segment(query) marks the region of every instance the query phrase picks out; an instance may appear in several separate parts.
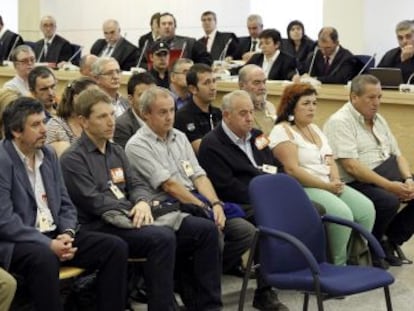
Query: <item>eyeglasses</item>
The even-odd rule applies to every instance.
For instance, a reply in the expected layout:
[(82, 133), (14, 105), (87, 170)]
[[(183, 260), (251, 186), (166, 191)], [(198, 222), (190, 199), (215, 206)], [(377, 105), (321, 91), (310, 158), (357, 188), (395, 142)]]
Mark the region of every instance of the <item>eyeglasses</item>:
[(31, 58), (20, 59), (22, 60), (17, 60), (14, 62), (21, 63), (27, 65), (33, 63), (35, 63), (36, 59), (33, 57), (29, 57)]
[(116, 70), (112, 70), (105, 72), (104, 72), (99, 75), (104, 76), (112, 77), (120, 75), (122, 71), (119, 69), (114, 69)]

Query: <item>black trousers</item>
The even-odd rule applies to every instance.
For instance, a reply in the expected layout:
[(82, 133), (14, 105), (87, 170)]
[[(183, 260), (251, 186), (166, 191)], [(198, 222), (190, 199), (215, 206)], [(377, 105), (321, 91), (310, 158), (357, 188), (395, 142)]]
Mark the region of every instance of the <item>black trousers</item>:
[(166, 227), (158, 226), (146, 226), (139, 229), (123, 229), (115, 227), (111, 225), (107, 225), (99, 229), (105, 232), (116, 235), (124, 240), (128, 245), (129, 253), (129, 257), (136, 258), (147, 258), (147, 260), (143, 265), (144, 278), (147, 290), (148, 302), (148, 311), (173, 310), (173, 303), (174, 299), (173, 288), (173, 280), (175, 261), (176, 243), (176, 239), (174, 231)]
[(400, 202), (398, 197), (384, 189), (371, 184), (356, 182), (351, 182), (349, 185), (367, 196), (374, 204), (376, 211), (376, 217), (374, 227), (372, 233), (380, 241), (385, 234), (390, 241), (394, 242), (400, 245), (409, 239), (414, 232), (414, 201), (410, 201), (406, 207), (399, 213), (397, 213), (400, 206)]
[(97, 303), (99, 311), (123, 311), (125, 306), (127, 271), (127, 245), (122, 239), (108, 234), (88, 232), (81, 230), (77, 235), (74, 244), (78, 249), (73, 260), (61, 262), (48, 245), (27, 242), (21, 243), (16, 243), (11, 261), (10, 272), (15, 273), (22, 276), (27, 284), (29, 293), (34, 305), (35, 310), (63, 311), (59, 290), (59, 269), (62, 265), (79, 267), (91, 270), (98, 270), (97, 279)]

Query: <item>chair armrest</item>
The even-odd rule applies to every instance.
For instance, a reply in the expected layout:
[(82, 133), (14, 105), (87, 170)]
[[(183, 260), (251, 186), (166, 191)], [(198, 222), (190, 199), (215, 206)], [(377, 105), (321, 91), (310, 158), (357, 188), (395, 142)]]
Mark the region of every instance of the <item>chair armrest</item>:
[(303, 256), (306, 260), (313, 274), (320, 274), (319, 266), (316, 260), (313, 255), (310, 251), (300, 240), (293, 236), (287, 233), (280, 231), (261, 226), (258, 226), (259, 232), (260, 234), (264, 234), (277, 239), (283, 240), (293, 245)]
[(371, 232), (367, 231), (365, 228), (358, 224), (354, 222), (338, 217), (330, 215), (325, 215), (321, 217), (323, 222), (328, 222), (349, 227), (356, 231), (360, 234), (367, 240), (369, 245), (375, 256), (382, 259), (385, 258), (385, 254), (380, 244), (377, 239), (373, 236)]

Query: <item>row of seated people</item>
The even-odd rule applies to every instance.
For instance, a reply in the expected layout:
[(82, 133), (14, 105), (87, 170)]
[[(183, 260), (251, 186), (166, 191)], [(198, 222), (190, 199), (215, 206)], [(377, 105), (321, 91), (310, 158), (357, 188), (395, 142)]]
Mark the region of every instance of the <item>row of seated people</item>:
[[(286, 121), (290, 122), (291, 129), (288, 129), (286, 123), (283, 128), (279, 127), (279, 132), (284, 129), (284, 135), (276, 135), (277, 137), (272, 137), (273, 132), (277, 132), (275, 127), (270, 135), (270, 146), (274, 146), (272, 151), (268, 147), (269, 143), (265, 137), (258, 135), (259, 132), (252, 131), (254, 107), (250, 96), (242, 92), (229, 95), (225, 100), (223, 107), (223, 122), (220, 122), (221, 118), (221, 113), (211, 107), (211, 102), (215, 95), (215, 81), (210, 67), (201, 65), (194, 65), (187, 74), (187, 81), (189, 89), (192, 95), (192, 101), (186, 106), (178, 111), (178, 115), (190, 112), (190, 107), (193, 106), (193, 113), (199, 114), (195, 117), (190, 117), (194, 122), (185, 124), (184, 125), (183, 131), (192, 135), (196, 132), (210, 131), (214, 128), (213, 134), (220, 130), (230, 137), (229, 145), (238, 144), (236, 150), (245, 150), (246, 154), (242, 155), (250, 164), (246, 179), (239, 175), (243, 170), (238, 167), (232, 168), (231, 166), (240, 164), (235, 160), (229, 161), (227, 152), (222, 153), (224, 165), (230, 166), (230, 169), (237, 176), (233, 179), (241, 181), (232, 191), (238, 190), (244, 183), (246, 189), (249, 180), (254, 176), (263, 172), (268, 173), (275, 172), (275, 159), (272, 155), (273, 152), (285, 167), (286, 172), (290, 173), (306, 186), (313, 188), (319, 188), (327, 191), (320, 193), (322, 191), (315, 191), (314, 198), (312, 196), (313, 191), (309, 191), (311, 198), (316, 202), (321, 201), (328, 213), (337, 214), (349, 219), (354, 219), (362, 224), (370, 230), (373, 224), (374, 216), (374, 210), (371, 202), (365, 197), (360, 194), (356, 194), (348, 187), (344, 187), (343, 183), (339, 181), (339, 175), (335, 170), (335, 166), (330, 155), (332, 154), (326, 146), (326, 141), (320, 131), (309, 123), (313, 119), (315, 100), (314, 96), (316, 91), (308, 86), (301, 86), (307, 91), (302, 96), (299, 87), (299, 95), (295, 93), (294, 88), (287, 88), (286, 93), (292, 92), (290, 99), (287, 94), (285, 101), (287, 103), (285, 117), (282, 110), (277, 115), (281, 117), (280, 122)], [(160, 89), (153, 89), (153, 93), (148, 92), (149, 98), (143, 97), (138, 99), (135, 92), (140, 92), (140, 88), (134, 87), (131, 85), (132, 93), (130, 93), (132, 102), (134, 96), (137, 101), (138, 111), (132, 111), (134, 104), (129, 110), (130, 115), (135, 113), (136, 120), (141, 120), (141, 128), (134, 137), (139, 136), (138, 133), (144, 136), (134, 148), (131, 142), (126, 145), (127, 155), (134, 160), (130, 162), (132, 167), (135, 168), (140, 177), (148, 182), (147, 186), (151, 189), (157, 189), (163, 179), (155, 173), (161, 166), (168, 170), (173, 168), (173, 172), (166, 173), (171, 177), (174, 173), (179, 175), (177, 177), (183, 183), (184, 189), (196, 189), (206, 196), (209, 203), (217, 203), (218, 197), (224, 200), (241, 204), (248, 220), (251, 219), (253, 212), (248, 203), (239, 201), (243, 196), (234, 197), (234, 200), (227, 197), (230, 189), (222, 190), (231, 185), (229, 179), (231, 175), (219, 176), (224, 170), (217, 171), (215, 163), (221, 163), (216, 161), (210, 163), (210, 169), (208, 169), (208, 163), (203, 164), (202, 155), (203, 145), (214, 150), (214, 143), (209, 144), (203, 143), (204, 139), (201, 139), (205, 133), (197, 138), (191, 137), (188, 134), (192, 146), (180, 149), (178, 142), (180, 134), (172, 129), (175, 107), (173, 99), (170, 94)], [(399, 204), (398, 198), (405, 200), (410, 200), (412, 195), (412, 181), (407, 164), (399, 152), (395, 142), (391, 145), (384, 145), (381, 151), (381, 159), (384, 160), (387, 155), (396, 155), (401, 175), (406, 179), (406, 185), (397, 182), (388, 184), (382, 179), (377, 179), (374, 183), (387, 190), (380, 194), (389, 196), (386, 206), (380, 207), (375, 206), (377, 210), (377, 218), (374, 228), (374, 233), (381, 241), (386, 234), (391, 241), (383, 242), (385, 249), (391, 243), (401, 244), (411, 236), (412, 232), (409, 223), (412, 217), (408, 214), (410, 209), (406, 209), (395, 217), (391, 224), (388, 223), (390, 219), (389, 215), (394, 216), (398, 207), (395, 206), (395, 201)], [(317, 179), (313, 180), (314, 184), (306, 176), (303, 182), (303, 170), (299, 170), (297, 177), (295, 174), (298, 170), (299, 163), (289, 162), (292, 158), (290, 154), (290, 149), (287, 157), (282, 156), (287, 151), (279, 151), (278, 145), (284, 145), (285, 141), (296, 143), (298, 140), (298, 148), (306, 143), (320, 147), (323, 145), (324, 148), (320, 148), (318, 162), (319, 167), (315, 167), (313, 162), (308, 168), (305, 158), (305, 171), (312, 173), (316, 172), (322, 181)], [(349, 232), (344, 232), (333, 228), (329, 228), (330, 233), (334, 239), (332, 246), (334, 262), (338, 264), (346, 264), (346, 253), (344, 253), (349, 236)], [(365, 108), (366, 104), (363, 100), (365, 97), (372, 98), (371, 94), (364, 94), (366, 85), (374, 85), (376, 93), (376, 101), (372, 104), (376, 109), (380, 95), (380, 86), (377, 80), (369, 80), (367, 77), (373, 78), (369, 76), (361, 76), (365, 79), (355, 79), (355, 85), (351, 88), (351, 92), (355, 92), (356, 98), (361, 97), (361, 107), (357, 108), (357, 103), (353, 103), (356, 110)], [(264, 86), (266, 79), (264, 72), (260, 67), (251, 65), (245, 67), (241, 75), (242, 79), (246, 84), (259, 85)], [(214, 188), (211, 185), (206, 188), (206, 183), (197, 184), (196, 179), (194, 181), (189, 177), (197, 171), (194, 169), (199, 167), (196, 161), (189, 151), (192, 147), (199, 153), (199, 160), (213, 182)], [(180, 188), (176, 189), (177, 185), (173, 184), (162, 185), (162, 191), (172, 196), (177, 195), (176, 200), (192, 203), (196, 205), (203, 206), (205, 202), (201, 203), (200, 198), (191, 193), (186, 196), (181, 197)], [(49, 74), (46, 78), (38, 72), (43, 68), (39, 67), (30, 73), (36, 77), (28, 79), (37, 83), (47, 82), (41, 87), (48, 91), (53, 89), (53, 83), (56, 83), (52, 72), (46, 68)], [(229, 215), (225, 215), (228, 219), (225, 223), (224, 229), (229, 231), (224, 236), (226, 254), (226, 246), (231, 249), (232, 236), (240, 236), (235, 234), (236, 230), (231, 224), (236, 221)], [(90, 132), (91, 135), (98, 135), (101, 141), (110, 139), (107, 135), (111, 136), (114, 125), (113, 122), (108, 122), (94, 125), (100, 125), (101, 132)], [(342, 207), (337, 209), (331, 208), (331, 202), (327, 202), (326, 195), (330, 193), (338, 195), (346, 203), (340, 204), (335, 204)], [(266, 286), (262, 287), (258, 284), (259, 288), (255, 297), (255, 301), (256, 305), (264, 299), (261, 297), (268, 297), (269, 290)], [(165, 149), (163, 152), (156, 152), (155, 146), (161, 142), (155, 137), (164, 137), (164, 144), (172, 143), (172, 146), (162, 146), (166, 148), (170, 147), (171, 159)], [(119, 66), (115, 61), (105, 63), (115, 67), (105, 68), (112, 72), (108, 77), (112, 78), (118, 74), (119, 76)], [(365, 207), (355, 212), (350, 205), (355, 205), (355, 202), (348, 202), (349, 197), (345, 193), (352, 193), (351, 198), (355, 200), (359, 199), (359, 203)], [(91, 130), (97, 130), (93, 126), (93, 122), (81, 122), (80, 127), (86, 134), (80, 134), (79, 142), (88, 132), (86, 129), (91, 124)], [(298, 104), (300, 99), (307, 96), (311, 97), (304, 100), (304, 107), (310, 107), (310, 111), (302, 112), (294, 106)], [(76, 93), (72, 87), (76, 84), (70, 84), (66, 90), (68, 97), (72, 95), (71, 106)], [(387, 259), (391, 264), (399, 265), (398, 259), (389, 251)], [(51, 130), (53, 117), (48, 124), (49, 129), (47, 135), (49, 141), (49, 136), (57, 136), (58, 131)], [(77, 186), (80, 169), (71, 170), (76, 177), (72, 183), (75, 188)], [(244, 232), (248, 231), (249, 223), (245, 222), (240, 223), (242, 219), (239, 217), (235, 218), (243, 228)], [(260, 160), (260, 156), (252, 153), (256, 149), (260, 151), (265, 150), (264, 157), (266, 153), (269, 157), (265, 157)], [(236, 109), (232, 106), (241, 103), (247, 103), (251, 108)], [(209, 188), (214, 194), (214, 189), (217, 191), (218, 196), (211, 197), (203, 192)], [(244, 242), (238, 241), (235, 244), (242, 248), (242, 246), (248, 244), (249, 237), (245, 237)], [(73, 126), (69, 122), (67, 128), (62, 128), (60, 132), (66, 133), (72, 130)], [(252, 72), (257, 73), (261, 73), (262, 77), (253, 79), (248, 75)], [(90, 117), (89, 112), (76, 112), (88, 120)], [(216, 218), (217, 226), (223, 226), (223, 219), (218, 216)], [(392, 137), (385, 126), (382, 135)], [(111, 99), (99, 97), (104, 102), (113, 104)], [(107, 193), (117, 192), (116, 188), (109, 188)], [(380, 141), (393, 141), (380, 136)], [(165, 199), (157, 190), (153, 195), (161, 195), (161, 200)], [(96, 102), (87, 97), (89, 105)], [(229, 258), (236, 259), (240, 256), (234, 256), (234, 251)], [(365, 117), (373, 122), (372, 114)], [(200, 105), (198, 109), (196, 104), (204, 101), (204, 106)], [(114, 170), (112, 178), (116, 180), (117, 174)], [(204, 158), (207, 159), (215, 158), (211, 154)], [(366, 194), (363, 190), (359, 190), (369, 197), (369, 189)], [(235, 156), (240, 156), (240, 151), (232, 151), (237, 153)], [(220, 204), (215, 205), (216, 211), (221, 205), (221, 201)], [(248, 140), (246, 139), (249, 132), (252, 136)], [(103, 185), (104, 183), (100, 186), (105, 188), (101, 192), (105, 190), (108, 185)], [(82, 198), (81, 194), (77, 193), (76, 198)], [(359, 112), (365, 116), (366, 111), (363, 110)], [(155, 141), (151, 141), (151, 130)], [(212, 153), (217, 157), (218, 151), (216, 150)], [(91, 172), (100, 171), (96, 169), (87, 170)], [(131, 77), (130, 83), (135, 78), (139, 75)], [(97, 177), (92, 179), (96, 182), (100, 179)], [(170, 100), (161, 101), (163, 97), (167, 98)], [(375, 226), (379, 226), (377, 234), (376, 233)], [(132, 151), (128, 152), (128, 146), (129, 144)], [(330, 199), (334, 200), (335, 196), (330, 195)], [(203, 113), (203, 109), (207, 109), (208, 113)], [(144, 122), (138, 117), (141, 116), (146, 121)], [(390, 195), (389, 192), (397, 194), (397, 196)], [(76, 167), (74, 162), (69, 167)], [(174, 154), (173, 150), (177, 151), (180, 154)], [(368, 113), (372, 113), (374, 109), (370, 109)], [(58, 137), (57, 142), (64, 139)], [(157, 153), (153, 154), (147, 154), (152, 151)], [(73, 118), (74, 121), (83, 118)], [(285, 140), (278, 141), (283, 136)], [(245, 197), (248, 191), (243, 191)], [(38, 89), (35, 84), (33, 90)], [(247, 164), (244, 159), (242, 165)], [(299, 134), (303, 140), (300, 142)], [(226, 208), (224, 203), (224, 212), (226, 212)], [(142, 103), (147, 101), (147, 106)], [(62, 109), (65, 108), (62, 101)], [(174, 139), (170, 136), (174, 133)], [(176, 143), (178, 149), (174, 149)], [(383, 201), (382, 197), (378, 205)], [(226, 123), (226, 112), (228, 118)], [(247, 69), (254, 69), (251, 72)], [(57, 145), (51, 142), (54, 147)], [(352, 175), (355, 179), (358, 176)], [(103, 57), (103, 61), (108, 60)], [(156, 100), (160, 98), (160, 103)], [(298, 124), (294, 124), (296, 119)], [(150, 130), (146, 134), (145, 130)], [(81, 203), (77, 203), (78, 208)], [(378, 209), (382, 213), (379, 215)], [(382, 216), (387, 213), (387, 217)], [(179, 122), (177, 117), (176, 124)], [(167, 168), (164, 167), (168, 162)], [(74, 116), (69, 113), (68, 116)], [(151, 106), (156, 103), (155, 107)], [(32, 95), (36, 96), (36, 92)], [(148, 105), (153, 109), (149, 109)], [(315, 160), (311, 158), (311, 162)], [(92, 162), (88, 162), (90, 166)], [(70, 186), (68, 186), (70, 194)], [(234, 139), (233, 143), (230, 141)]]
[[(147, 50), (155, 40), (163, 39), (171, 49), (181, 51), (179, 56), (191, 59), (196, 63), (205, 63), (211, 65), (213, 60), (228, 58), (233, 59), (242, 59), (247, 62), (256, 63), (265, 69), (268, 79), (275, 80), (290, 80), (296, 73), (309, 75), (316, 78), (324, 83), (347, 83), (358, 73), (364, 64), (348, 50), (340, 45), (338, 33), (333, 27), (325, 27), (319, 32), (317, 43), (310, 39), (305, 33), (304, 25), (299, 21), (292, 21), (287, 28), (287, 39), (282, 39), (280, 34), (277, 30), (269, 29), (270, 33), (265, 32), (265, 36), (261, 36), (264, 29), (262, 19), (259, 15), (250, 15), (247, 20), (248, 37), (238, 37), (233, 33), (221, 32), (217, 30), (217, 15), (211, 11), (207, 11), (200, 15), (205, 36), (197, 40), (184, 36), (176, 36), (176, 18), (170, 13), (156, 13), (151, 18), (151, 32), (144, 35), (139, 39), (139, 48), (132, 44), (121, 35), (121, 29), (118, 21), (111, 19), (104, 22), (103, 27), (104, 39), (98, 39), (92, 46), (90, 53), (99, 56), (112, 56), (117, 59), (122, 70), (128, 71), (133, 67), (141, 66), (147, 69)], [(46, 16), (41, 19), (40, 27), (45, 37), (34, 44), (34, 48), (37, 60), (57, 64), (66, 62), (75, 56), (80, 56), (81, 48), (77, 46), (73, 47), (67, 40), (56, 34), (56, 20), (51, 16)], [(396, 31), (399, 47), (391, 50), (385, 55), (379, 63), (379, 67), (394, 67), (401, 68), (404, 81), (407, 81), (414, 70), (414, 23), (410, 20), (405, 20), (397, 24)], [(7, 30), (8, 38), (7, 49), (1, 54), (10, 56), (11, 49), (22, 42), (21, 38)], [(0, 27), (4, 27), (1, 20)]]

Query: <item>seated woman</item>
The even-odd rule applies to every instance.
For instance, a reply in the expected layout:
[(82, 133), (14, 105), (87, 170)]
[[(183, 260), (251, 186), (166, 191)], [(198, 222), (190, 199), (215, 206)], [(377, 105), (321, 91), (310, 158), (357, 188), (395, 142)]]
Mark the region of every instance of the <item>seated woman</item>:
[(289, 23), (287, 27), (287, 39), (282, 39), (282, 43), (281, 50), (295, 57), (297, 64), (297, 68), (301, 73), (304, 69), (305, 61), (309, 53), (313, 52), (316, 45), (316, 42), (312, 40), (306, 35), (303, 23), (297, 20), (294, 20)]
[[(283, 92), (277, 114), (276, 124), (270, 134), (270, 147), (275, 157), (283, 164), (285, 172), (295, 178), (303, 185), (306, 192), (311, 200), (320, 204), (325, 207), (327, 213), (336, 216), (357, 222), (370, 232), (375, 220), (375, 210), (373, 204), (369, 199), (359, 192), (341, 182), (336, 164), (332, 157), (332, 153), (326, 137), (313, 121), (316, 109), (316, 90), (309, 84), (299, 83), (287, 86)], [(328, 227), (329, 244), (333, 261), (336, 265), (345, 265), (347, 261), (347, 246), (350, 235), (350, 228), (331, 224)]]
[(82, 134), (82, 129), (75, 113), (74, 104), (77, 96), (84, 90), (92, 86), (96, 86), (96, 82), (88, 77), (82, 77), (69, 83), (63, 92), (62, 99), (57, 109), (57, 116), (50, 119), (47, 124), (47, 136), (46, 143), (51, 145), (55, 150), (58, 156), (58, 157)]

